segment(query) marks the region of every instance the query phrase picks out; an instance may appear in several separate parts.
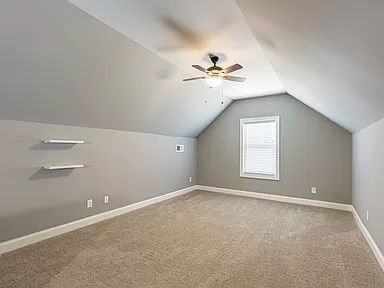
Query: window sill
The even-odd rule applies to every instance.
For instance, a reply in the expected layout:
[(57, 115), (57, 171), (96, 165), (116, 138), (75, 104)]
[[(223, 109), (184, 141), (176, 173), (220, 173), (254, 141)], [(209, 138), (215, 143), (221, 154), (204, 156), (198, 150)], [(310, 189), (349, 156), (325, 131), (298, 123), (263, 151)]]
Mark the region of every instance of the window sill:
[(251, 178), (256, 179), (265, 180), (280, 181), (280, 177), (278, 176), (263, 175), (257, 174), (247, 174), (241, 173), (240, 176), (242, 178)]

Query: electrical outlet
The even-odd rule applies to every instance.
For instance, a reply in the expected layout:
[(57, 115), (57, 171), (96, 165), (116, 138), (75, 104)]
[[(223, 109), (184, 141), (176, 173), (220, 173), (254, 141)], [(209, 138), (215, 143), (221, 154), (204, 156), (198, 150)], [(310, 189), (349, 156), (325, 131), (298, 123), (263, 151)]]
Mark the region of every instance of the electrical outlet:
[(88, 200), (87, 201), (86, 207), (88, 208), (91, 208), (93, 205), (93, 201), (94, 200), (90, 199)]
[(317, 191), (316, 187), (312, 187), (311, 189), (311, 193), (314, 194), (318, 193), (317, 192)]
[(107, 204), (109, 201), (109, 196), (104, 196), (104, 204)]
[(192, 177), (189, 177), (189, 181), (191, 184), (192, 180)]
[(369, 221), (369, 211), (367, 209), (366, 214), (366, 220)]

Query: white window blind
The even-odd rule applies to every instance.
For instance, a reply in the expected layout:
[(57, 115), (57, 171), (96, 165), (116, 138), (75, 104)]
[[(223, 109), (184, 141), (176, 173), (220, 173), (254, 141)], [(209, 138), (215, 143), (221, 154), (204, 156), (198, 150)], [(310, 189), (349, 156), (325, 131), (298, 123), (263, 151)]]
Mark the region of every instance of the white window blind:
[(266, 117), (241, 119), (241, 140), (241, 167), (240, 176), (275, 180), (279, 180), (279, 116), (274, 116), (272, 117)]

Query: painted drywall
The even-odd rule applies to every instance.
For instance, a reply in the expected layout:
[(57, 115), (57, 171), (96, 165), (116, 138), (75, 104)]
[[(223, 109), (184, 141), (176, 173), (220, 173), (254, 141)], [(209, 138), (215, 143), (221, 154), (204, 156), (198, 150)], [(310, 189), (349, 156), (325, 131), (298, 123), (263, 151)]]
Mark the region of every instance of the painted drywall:
[[(384, 252), (384, 231), (383, 227), (384, 211), (383, 206), (384, 202), (383, 183), (384, 159), (384, 119), (379, 121), (353, 135), (353, 190), (352, 197), (354, 206), (361, 219), (382, 252)], [(367, 211), (369, 211), (369, 221), (367, 218)]]
[(234, 0), (196, 0), (192, 1), (158, 0), (68, 0), (72, 3), (96, 18), (174, 64), (181, 70), (192, 76), (200, 76), (201, 72), (191, 67), (191, 64), (198, 64), (209, 68), (212, 64), (207, 54), (214, 53), (220, 57), (219, 66), (226, 67), (238, 62), (243, 65), (243, 69), (233, 74), (237, 76), (246, 75), (247, 81), (241, 84), (230, 82), (224, 83), (224, 90), (226, 95), (234, 99), (281, 93), (285, 91), (261, 49), (237, 6)]
[(0, 85), (1, 89), (0, 106), (0, 119), (122, 130), (152, 133), (166, 135), (195, 137), (203, 131), (232, 100), (224, 96), (222, 104), (221, 89), (209, 89), (207, 85), (201, 81), (186, 83), (181, 80), (188, 75), (179, 71), (175, 66), (89, 15), (65, 0), (5, 0), (0, 2)]
[[(199, 184), (209, 186), (257, 192), (350, 204), (352, 189), (352, 134), (289, 95), (284, 94), (236, 101), (215, 120), (198, 138), (198, 176)], [(280, 181), (264, 180), (240, 177), (240, 126), (239, 122), (240, 118), (259, 117), (264, 116), (280, 116)], [(317, 187), (317, 194), (311, 194), (311, 186)]]
[[(165, 136), (141, 133), (45, 124), (0, 120), (0, 148), (1, 152), (0, 171), (1, 194), (0, 209), (0, 242), (110, 210), (181, 189), (196, 184), (196, 169), (197, 139)], [(41, 144), (42, 140), (51, 138), (68, 139), (82, 139), (93, 142), (89, 144), (73, 145)], [(55, 171), (45, 171), (40, 168), (45, 165), (73, 164), (82, 163), (90, 166), (82, 169)], [(176, 144), (185, 144), (185, 153), (176, 153)], [(86, 209), (86, 199), (93, 199), (93, 208)], [(109, 204), (103, 204), (103, 195), (109, 195)], [(190, 175), (194, 181), (189, 182)]]
[(384, 40), (382, 36), (384, 1), (338, 0), (320, 0), (316, 1), (294, 0), (235, 0), (238, 5), (261, 47), (287, 92), (311, 107), (350, 131), (355, 132), (384, 117), (384, 97), (378, 91), (384, 91), (384, 82), (382, 78), (384, 71), (384, 59), (383, 54)]

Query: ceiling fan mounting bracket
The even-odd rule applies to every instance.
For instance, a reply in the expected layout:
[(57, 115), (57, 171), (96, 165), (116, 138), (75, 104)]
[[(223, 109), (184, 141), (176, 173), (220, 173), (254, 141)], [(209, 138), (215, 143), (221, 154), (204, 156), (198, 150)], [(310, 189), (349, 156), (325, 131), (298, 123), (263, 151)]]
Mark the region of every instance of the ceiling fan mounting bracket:
[(209, 54), (210, 59), (214, 65), (215, 66), (217, 65), (215, 64), (219, 61), (219, 57), (215, 55), (211, 54)]

